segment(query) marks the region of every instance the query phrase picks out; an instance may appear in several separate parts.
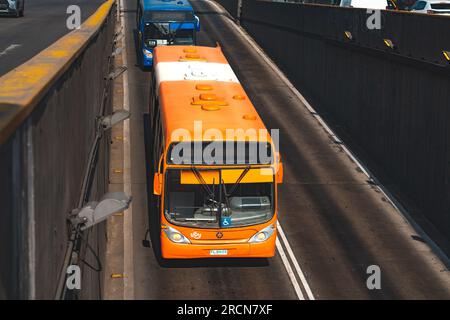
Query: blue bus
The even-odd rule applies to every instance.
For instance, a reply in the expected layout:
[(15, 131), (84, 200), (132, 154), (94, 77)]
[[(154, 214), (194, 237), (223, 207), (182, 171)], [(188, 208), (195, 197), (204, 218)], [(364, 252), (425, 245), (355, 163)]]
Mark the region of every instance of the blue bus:
[(156, 45), (196, 45), (196, 32), (200, 30), (200, 23), (190, 3), (186, 0), (138, 0), (137, 8), (136, 21), (138, 33), (138, 48), (141, 65), (145, 67), (150, 67), (153, 63), (153, 50)]

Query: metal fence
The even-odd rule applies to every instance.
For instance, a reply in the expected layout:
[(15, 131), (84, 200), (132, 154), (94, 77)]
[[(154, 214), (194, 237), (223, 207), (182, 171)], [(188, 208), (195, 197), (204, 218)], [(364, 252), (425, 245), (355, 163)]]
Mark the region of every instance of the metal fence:
[[(97, 117), (112, 111), (111, 84), (105, 77), (111, 72), (111, 57), (115, 30), (115, 10), (114, 1), (107, 1), (82, 29), (63, 38), (26, 64), (26, 69), (19, 68), (0, 79), (3, 89), (0, 93), (0, 293), (0, 299), (53, 299), (64, 263), (68, 240), (67, 218), (71, 210), (78, 207), (84, 173), (88, 165), (89, 151), (94, 140), (97, 126)], [(105, 228), (103, 224), (84, 234), (80, 249), (80, 257), (82, 273), (82, 289), (77, 298), (100, 298), (103, 275), (98, 271), (104, 254), (105, 238)], [(88, 199), (98, 199), (107, 191), (109, 172), (109, 138), (105, 137), (100, 145), (94, 174), (89, 186)], [(27, 71), (31, 73), (26, 82), (22, 77)], [(3, 88), (15, 83), (11, 91)]]
[[(318, 110), (341, 128), (362, 151), (362, 155), (369, 160), (373, 170), (384, 177), (383, 181), (415, 210), (432, 222), (445, 236), (450, 237), (450, 125), (448, 120), (450, 115), (450, 64), (443, 51), (450, 51), (450, 17), (433, 16), (403, 12), (381, 11), (378, 20), (374, 11), (330, 6), (243, 0), (240, 23), (277, 64), (297, 87), (314, 101)], [(233, 7), (227, 0), (227, 7)]]

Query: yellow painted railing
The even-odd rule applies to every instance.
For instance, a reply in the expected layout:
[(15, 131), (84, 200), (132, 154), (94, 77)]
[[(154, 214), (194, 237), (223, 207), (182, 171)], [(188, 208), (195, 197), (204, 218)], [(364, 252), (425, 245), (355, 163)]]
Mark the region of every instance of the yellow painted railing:
[(83, 23), (80, 28), (73, 31), (66, 35), (22, 65), (14, 69), (0, 78), (0, 144), (3, 144), (27, 117), (53, 84), (58, 80), (71, 65), (74, 60), (82, 53), (93, 37), (97, 34), (107, 18), (114, 5), (117, 0), (108, 0), (98, 8), (96, 12)]

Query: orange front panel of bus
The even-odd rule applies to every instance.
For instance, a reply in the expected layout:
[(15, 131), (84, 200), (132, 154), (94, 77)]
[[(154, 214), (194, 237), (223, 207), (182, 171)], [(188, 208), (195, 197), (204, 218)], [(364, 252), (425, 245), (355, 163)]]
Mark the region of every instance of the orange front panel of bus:
[[(162, 257), (166, 259), (183, 259), (206, 258), (269, 258), (274, 256), (275, 252), (275, 248), (276, 232), (266, 241), (262, 243), (253, 243), (251, 244), (247, 242), (239, 243), (228, 243), (224, 241), (217, 240), (217, 244), (178, 244), (170, 241), (163, 232), (161, 235), (161, 247)], [(211, 250), (221, 251), (219, 250), (226, 250), (227, 254), (225, 255), (220, 254), (212, 255)]]
[[(192, 242), (189, 244), (181, 244), (172, 242), (162, 230), (161, 233), (161, 247), (162, 257), (168, 259), (218, 258), (242, 258), (246, 257), (261, 258), (266, 258), (273, 257), (275, 253), (275, 243), (277, 234), (276, 231), (266, 241), (259, 243), (249, 243), (248, 240), (255, 234), (271, 224), (276, 225), (277, 217), (276, 213), (270, 221), (262, 224), (244, 227), (234, 228), (210, 229), (202, 229), (187, 227), (182, 227), (171, 224), (163, 217), (162, 222), (175, 228)], [(220, 251), (226, 250), (227, 254), (211, 254), (211, 250)], [(219, 240), (217, 233), (221, 234)]]

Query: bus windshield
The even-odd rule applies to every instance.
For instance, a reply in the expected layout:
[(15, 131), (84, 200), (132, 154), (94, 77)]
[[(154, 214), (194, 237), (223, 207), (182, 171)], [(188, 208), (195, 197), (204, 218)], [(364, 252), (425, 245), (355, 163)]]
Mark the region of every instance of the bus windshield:
[(169, 44), (184, 45), (190, 45), (194, 43), (194, 29), (181, 29), (181, 24), (180, 27), (174, 30), (169, 30), (169, 23), (149, 23), (145, 25), (144, 34), (144, 42), (145, 46), (149, 47), (153, 47), (158, 44), (162, 44), (165, 45)]
[(175, 34), (173, 38), (173, 44), (178, 45), (189, 45), (194, 44), (194, 30), (192, 29), (180, 29), (176, 31), (175, 30)]
[(228, 228), (259, 224), (269, 221), (274, 215), (274, 176), (268, 174), (260, 175), (260, 169), (233, 169), (203, 170), (192, 167), (188, 169), (168, 169), (166, 178), (165, 203), (164, 213), (168, 221), (176, 225), (203, 228)]
[(168, 26), (167, 26), (160, 24), (146, 24), (144, 32), (144, 41), (148, 46), (148, 41), (152, 40), (156, 40), (167, 39), (169, 33)]

